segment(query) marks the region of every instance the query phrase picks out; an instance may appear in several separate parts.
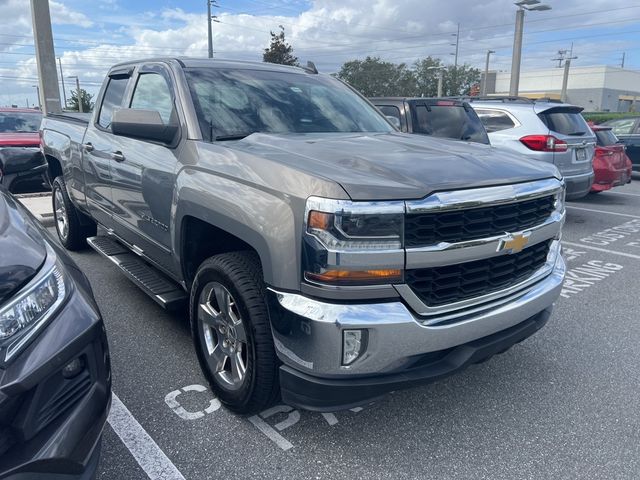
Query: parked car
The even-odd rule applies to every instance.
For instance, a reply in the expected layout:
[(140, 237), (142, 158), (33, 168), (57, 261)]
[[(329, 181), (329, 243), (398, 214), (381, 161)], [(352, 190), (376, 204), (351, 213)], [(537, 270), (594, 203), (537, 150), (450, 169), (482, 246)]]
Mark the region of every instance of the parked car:
[(535, 101), (519, 97), (490, 97), (476, 98), (470, 97), (471, 104), (478, 114), (487, 131), (491, 144), (496, 147), (506, 149), (525, 155), (530, 159), (547, 162), (556, 165), (562, 174), (566, 183), (567, 199), (578, 199), (588, 194), (594, 179), (592, 164), (595, 148), (595, 136), (580, 113), (583, 109), (577, 106), (550, 101)]
[(398, 128), (403, 132), (430, 135), (443, 138), (448, 138), (485, 144), (489, 144), (489, 139), (483, 125), (475, 112), (468, 103), (459, 100), (430, 98), (378, 97), (374, 97), (369, 100)]
[(47, 478), (92, 479), (98, 463), (102, 431), (109, 410), (111, 382), (108, 345), (102, 320), (88, 281), (64, 250), (15, 199), (0, 186), (0, 478), (23, 479)]
[(622, 118), (608, 121), (603, 123), (602, 125), (611, 127), (613, 132), (616, 136), (626, 147), (626, 153), (632, 163), (632, 167), (634, 171), (640, 171), (640, 116), (634, 116), (632, 117)]
[(612, 127), (607, 126), (589, 124), (596, 136), (597, 142), (593, 164), (595, 175), (595, 179), (590, 192), (598, 193), (631, 182), (632, 166), (631, 161), (625, 153), (625, 147), (618, 139), (612, 131)]
[(38, 132), (42, 116), (39, 110), (10, 108), (0, 108), (0, 183), (6, 187), (9, 191), (15, 193), (37, 191), (42, 191), (47, 183), (46, 175), (47, 169), (47, 163), (40, 150), (40, 140)]
[(90, 245), (113, 262), (160, 305), (171, 309), (187, 302), (196, 352), (203, 370), (218, 398), (236, 412), (260, 412), (281, 394), (283, 402), (299, 408), (326, 411), (355, 406), (390, 391), (434, 381), (505, 350), (543, 327), (560, 292), (565, 271), (559, 240), (564, 217), (564, 185), (554, 165), (531, 161), (485, 146), (397, 132), (374, 107), (345, 84), (310, 67), (304, 69), (265, 63), (166, 58), (123, 63), (109, 70), (89, 123), (62, 115), (45, 117), (42, 126), (43, 147), (52, 169), (54, 209), (60, 242), (71, 250)]

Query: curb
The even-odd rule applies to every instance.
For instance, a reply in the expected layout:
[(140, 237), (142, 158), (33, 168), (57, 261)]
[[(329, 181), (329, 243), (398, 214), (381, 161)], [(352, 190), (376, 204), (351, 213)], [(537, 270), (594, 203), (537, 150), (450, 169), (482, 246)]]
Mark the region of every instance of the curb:
[(47, 228), (51, 227), (55, 225), (55, 221), (53, 213), (49, 213), (51, 214), (43, 214), (45, 215), (37, 214), (33, 214), (42, 225), (43, 227)]

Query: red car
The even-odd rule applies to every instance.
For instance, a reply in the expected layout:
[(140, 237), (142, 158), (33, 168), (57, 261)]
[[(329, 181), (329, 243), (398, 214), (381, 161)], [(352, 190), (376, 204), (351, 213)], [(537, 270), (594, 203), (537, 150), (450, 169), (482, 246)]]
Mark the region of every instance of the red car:
[(593, 163), (593, 167), (595, 174), (594, 182), (591, 188), (591, 192), (597, 193), (631, 182), (632, 164), (625, 152), (625, 147), (620, 143), (613, 132), (611, 127), (599, 125), (589, 125), (596, 135), (597, 141)]
[(36, 191), (41, 191), (48, 182), (46, 178), (47, 162), (40, 150), (40, 144), (39, 129), (42, 117), (41, 112), (37, 110), (12, 108), (0, 108), (0, 183), (13, 193)]

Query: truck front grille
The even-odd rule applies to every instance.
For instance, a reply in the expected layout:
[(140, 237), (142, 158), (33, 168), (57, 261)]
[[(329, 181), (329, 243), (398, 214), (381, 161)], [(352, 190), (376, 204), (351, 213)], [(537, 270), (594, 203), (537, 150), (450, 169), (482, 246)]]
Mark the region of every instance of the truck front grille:
[(550, 239), (532, 246), (516, 254), (510, 254), (458, 264), (428, 268), (408, 270), (405, 275), (407, 283), (418, 297), (427, 305), (431, 307), (453, 303), (495, 292), (517, 284), (525, 280), (545, 264), (551, 243)]
[(410, 214), (405, 215), (405, 244), (407, 248), (413, 248), (434, 245), (440, 242), (454, 243), (501, 235), (507, 232), (519, 232), (543, 223), (555, 209), (555, 195), (549, 195), (544, 197), (507, 204), (460, 210)]

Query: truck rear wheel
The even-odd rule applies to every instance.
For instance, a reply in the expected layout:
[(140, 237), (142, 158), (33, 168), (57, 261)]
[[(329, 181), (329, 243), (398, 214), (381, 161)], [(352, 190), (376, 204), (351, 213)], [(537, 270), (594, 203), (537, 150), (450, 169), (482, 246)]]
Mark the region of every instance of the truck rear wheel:
[(87, 247), (86, 240), (88, 237), (96, 235), (97, 227), (93, 221), (77, 210), (71, 201), (67, 193), (66, 186), (63, 177), (57, 176), (52, 184), (52, 196), (53, 210), (56, 229), (60, 242), (67, 250), (76, 251)]
[(196, 274), (190, 297), (190, 314), (192, 333), (197, 354), (201, 367), (215, 394), (228, 408), (238, 413), (255, 413), (274, 403), (279, 393), (278, 369), (279, 365), (275, 350), (270, 326), (261, 267), (257, 255), (251, 252), (235, 252), (217, 255), (204, 261)]

